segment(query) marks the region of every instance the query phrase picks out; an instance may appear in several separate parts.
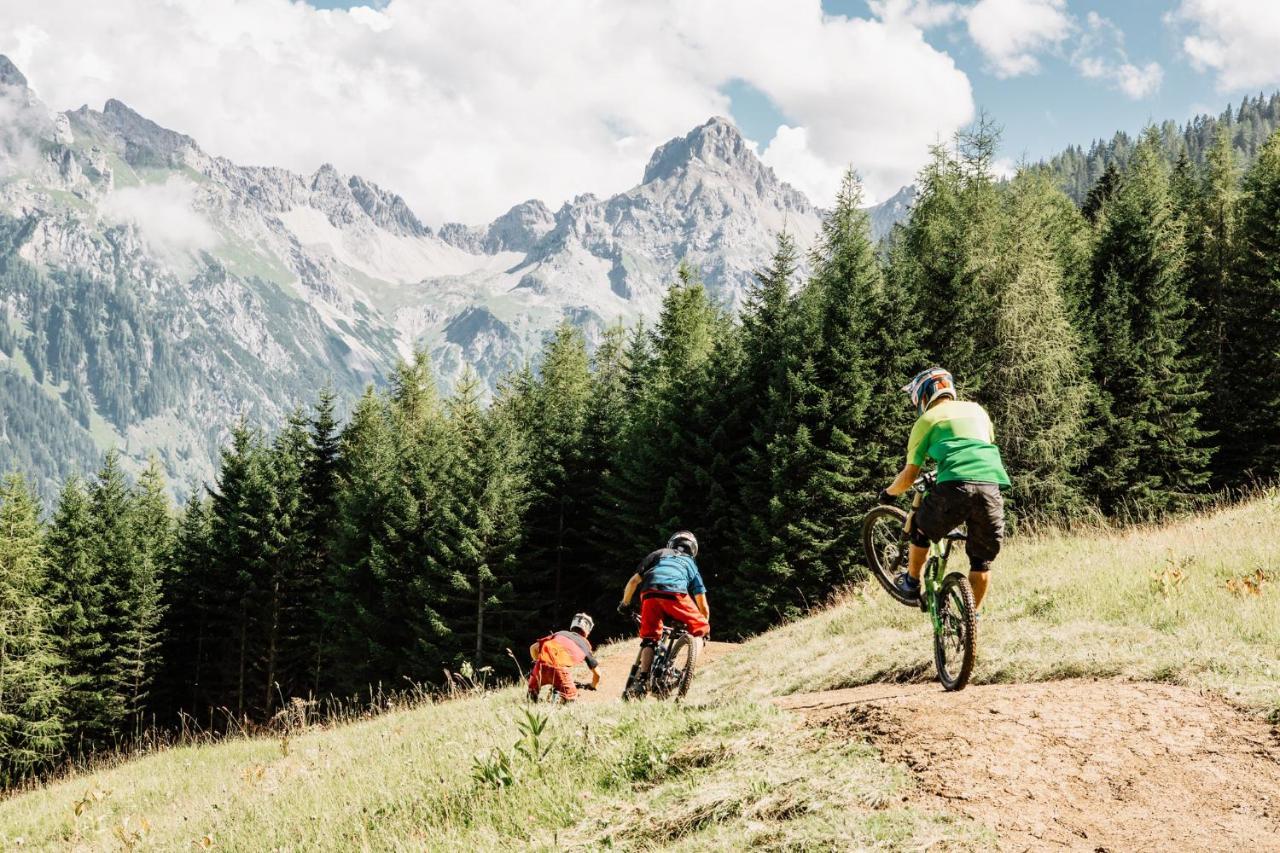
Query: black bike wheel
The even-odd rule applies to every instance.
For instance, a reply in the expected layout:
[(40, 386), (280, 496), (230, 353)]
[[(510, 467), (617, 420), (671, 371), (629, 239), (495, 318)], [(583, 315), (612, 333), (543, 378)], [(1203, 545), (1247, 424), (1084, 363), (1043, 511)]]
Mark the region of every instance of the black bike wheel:
[(896, 576), (907, 568), (909, 544), (905, 530), (907, 514), (898, 507), (878, 506), (865, 515), (863, 527), (863, 542), (869, 569), (881, 586), (898, 602), (908, 606), (918, 606), (918, 598), (901, 593), (895, 586)]
[(686, 635), (678, 638), (672, 645), (670, 657), (668, 661), (670, 690), (667, 695), (674, 695), (677, 700), (685, 696), (693, 679), (701, 647), (701, 639)]
[(638, 676), (639, 666), (639, 661), (637, 658), (630, 671), (622, 696), (623, 701), (630, 701), (642, 698), (643, 692)]
[(964, 689), (971, 675), (976, 657), (976, 610), (972, 589), (967, 578), (962, 573), (952, 572), (944, 579), (938, 594), (938, 608), (941, 630), (934, 638), (935, 661), (940, 680), (945, 690), (954, 691)]

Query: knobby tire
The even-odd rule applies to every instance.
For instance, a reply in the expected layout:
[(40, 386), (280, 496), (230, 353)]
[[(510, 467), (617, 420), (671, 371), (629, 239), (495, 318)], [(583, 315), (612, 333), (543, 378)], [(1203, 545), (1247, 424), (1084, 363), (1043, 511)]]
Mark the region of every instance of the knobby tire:
[[(947, 692), (961, 690), (966, 686), (972, 673), (976, 657), (977, 623), (973, 592), (967, 577), (960, 572), (952, 572), (945, 577), (938, 592), (939, 617), (945, 621), (954, 618), (953, 624), (960, 630), (959, 649), (948, 650), (946, 632), (935, 634), (934, 641), (936, 666), (940, 681)], [(958, 672), (952, 674), (947, 671), (954, 668), (956, 652), (960, 658)]]
[[(918, 598), (905, 595), (895, 587), (896, 575), (907, 568), (909, 543), (905, 531), (907, 513), (898, 507), (890, 506), (877, 506), (865, 516), (863, 526), (863, 544), (870, 572), (893, 599), (907, 606), (918, 606)], [(892, 565), (886, 565), (880, 547), (885, 544), (894, 544), (898, 551), (898, 560)], [(877, 527), (883, 539), (877, 543)]]

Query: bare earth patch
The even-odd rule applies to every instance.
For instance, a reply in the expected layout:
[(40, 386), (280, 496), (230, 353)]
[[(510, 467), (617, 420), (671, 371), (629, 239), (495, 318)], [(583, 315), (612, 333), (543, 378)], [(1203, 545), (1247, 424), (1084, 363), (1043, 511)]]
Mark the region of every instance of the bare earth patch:
[(783, 697), (776, 704), (822, 724), (868, 740), (890, 761), (902, 763), (916, 775), (921, 805), (957, 811), (991, 827), (1007, 850), (1280, 850), (1280, 732), (1219, 698), (1174, 685), (1084, 680), (1069, 680), (1034, 684), (984, 685), (949, 694), (934, 685), (879, 685)]

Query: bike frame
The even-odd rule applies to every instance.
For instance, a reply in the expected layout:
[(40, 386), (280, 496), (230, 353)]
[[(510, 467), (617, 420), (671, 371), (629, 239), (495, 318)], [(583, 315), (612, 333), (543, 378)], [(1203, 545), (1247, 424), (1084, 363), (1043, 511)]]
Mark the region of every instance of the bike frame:
[[(644, 688), (647, 693), (660, 675), (669, 666), (672, 650), (677, 639), (688, 632), (674, 629), (670, 625), (664, 624), (660, 638), (654, 648), (654, 656)], [(643, 645), (638, 652), (624, 689), (629, 686), (640, 666), (640, 657), (643, 652)]]
[[(939, 611), (938, 596), (953, 543), (951, 539), (945, 539), (929, 543), (928, 556), (922, 571), (921, 579), (923, 598), (932, 623), (935, 635), (941, 635), (942, 631), (941, 617)], [(912, 519), (928, 492), (929, 482), (928, 478), (922, 478), (912, 487), (915, 492), (912, 502), (912, 510), (908, 515), (904, 530), (909, 531)]]

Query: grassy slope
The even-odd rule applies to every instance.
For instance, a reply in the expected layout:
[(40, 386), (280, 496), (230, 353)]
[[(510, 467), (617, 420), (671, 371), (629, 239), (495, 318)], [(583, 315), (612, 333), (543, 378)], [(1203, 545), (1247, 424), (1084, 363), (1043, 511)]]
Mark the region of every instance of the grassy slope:
[[(513, 748), (525, 710), (514, 690), (383, 715), (376, 720), (296, 737), (287, 746), (265, 739), (172, 750), (0, 802), (0, 843), (7, 849), (22, 837), (24, 848), (181, 849), (204, 843), (230, 850), (501, 848), (739, 849), (746, 844), (778, 848), (919, 847), (942, 841), (949, 849), (985, 849), (992, 840), (981, 827), (952, 817), (907, 809), (900, 800), (909, 780), (899, 769), (882, 764), (868, 746), (811, 728), (759, 701), (770, 695), (853, 685), (878, 680), (930, 677), (931, 656), (924, 619), (865, 586), (829, 609), (758, 638), (704, 673), (688, 706), (588, 704), (553, 710), (546, 734), (554, 744), (540, 770)], [(1025, 539), (1012, 543), (999, 563), (983, 625), (977, 680), (1024, 680), (1090, 675), (1172, 680), (1216, 690), (1262, 712), (1280, 710), (1280, 542), (1279, 499), (1273, 494), (1244, 506), (1162, 529)], [(472, 780), (473, 760), (496, 747), (509, 755), (516, 781), (502, 788)], [(1261, 569), (1273, 577), (1258, 596), (1232, 594), (1225, 581)]]

